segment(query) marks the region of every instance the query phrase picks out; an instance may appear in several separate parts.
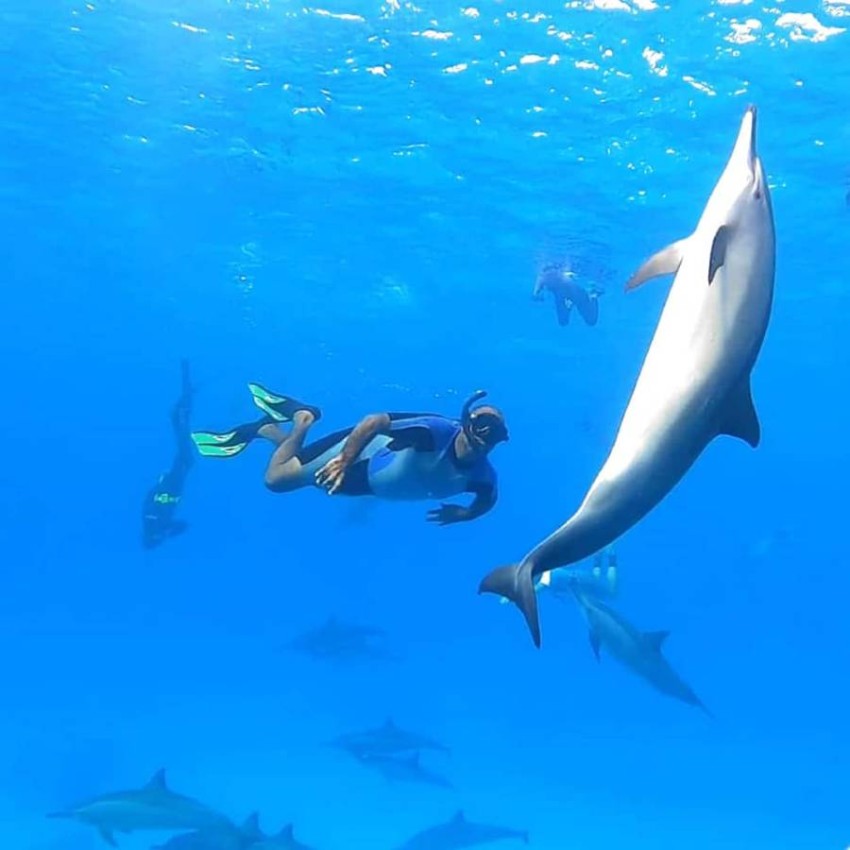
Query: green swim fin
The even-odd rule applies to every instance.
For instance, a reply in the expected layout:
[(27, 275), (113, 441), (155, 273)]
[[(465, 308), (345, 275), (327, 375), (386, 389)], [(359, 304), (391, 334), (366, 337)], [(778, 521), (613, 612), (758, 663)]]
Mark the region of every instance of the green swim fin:
[(318, 421), (321, 417), (321, 412), (319, 408), (309, 405), (291, 397), (276, 394), (256, 383), (249, 383), (248, 388), (252, 395), (254, 404), (276, 422), (290, 422), (298, 411), (304, 410), (310, 412), (314, 417), (314, 421)]
[(230, 431), (222, 433), (198, 431), (191, 434), (192, 439), (202, 456), (224, 458), (233, 457), (239, 454), (256, 438), (261, 427), (268, 424), (274, 424), (275, 420), (269, 417), (264, 417), (258, 421), (241, 425)]

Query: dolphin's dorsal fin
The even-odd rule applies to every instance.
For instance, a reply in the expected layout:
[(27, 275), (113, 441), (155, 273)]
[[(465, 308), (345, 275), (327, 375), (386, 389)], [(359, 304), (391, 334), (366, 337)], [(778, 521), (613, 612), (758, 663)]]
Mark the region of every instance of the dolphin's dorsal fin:
[(645, 261), (626, 283), (625, 288), (627, 292), (636, 289), (645, 282), (659, 276), (676, 273), (681, 263), (688, 238), (684, 238), (669, 245)]
[(257, 835), (260, 833), (259, 816), (259, 812), (252, 812), (246, 819), (242, 825), (241, 830), (245, 833), (251, 835)]
[(465, 814), (462, 809), (456, 812), (452, 819), (452, 823), (456, 824), (465, 823), (466, 821)]
[(761, 429), (752, 398), (749, 375), (746, 375), (741, 383), (731, 391), (726, 401), (722, 415), (721, 424), (718, 433), (735, 437), (744, 441), (753, 448), (757, 447), (760, 441)]
[(710, 255), (708, 273), (708, 283), (711, 285), (718, 270), (722, 267), (725, 262), (728, 244), (731, 233), (729, 226), (725, 225), (721, 225), (718, 229), (713, 239)]
[(145, 787), (148, 790), (164, 791), (168, 790), (166, 779), (166, 772), (164, 768), (161, 768), (154, 774)]
[(387, 717), (384, 724), (384, 729), (389, 730), (395, 729), (395, 724), (392, 717)]
[(657, 631), (647, 632), (644, 635), (647, 642), (650, 646), (658, 651), (660, 651), (666, 639), (670, 633), (668, 630), (661, 630)]
[(419, 767), (420, 761), (420, 755), (418, 750), (409, 756), (408, 760), (408, 764), (415, 767)]
[(294, 840), (294, 826), (292, 823), (288, 823), (283, 827), (278, 835), (279, 838), (283, 840), (292, 841)]
[(591, 629), (588, 633), (590, 644), (595, 656), (598, 662), (600, 659), (600, 651), (601, 643), (600, 639), (598, 635), (595, 631)]

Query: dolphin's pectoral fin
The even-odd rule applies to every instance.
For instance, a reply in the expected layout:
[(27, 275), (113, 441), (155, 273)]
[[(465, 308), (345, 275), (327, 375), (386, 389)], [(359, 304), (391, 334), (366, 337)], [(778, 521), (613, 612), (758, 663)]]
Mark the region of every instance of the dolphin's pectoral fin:
[(113, 847), (117, 847), (118, 845), (116, 840), (113, 835), (111, 831), (104, 827), (100, 827), (98, 830), (100, 835), (104, 841), (108, 844)]
[(722, 225), (717, 231), (714, 238), (710, 254), (708, 277), (709, 286), (712, 283), (717, 272), (725, 262), (727, 249), (731, 232), (730, 226)]
[(721, 424), (718, 433), (727, 435), (741, 439), (753, 448), (758, 447), (760, 440), (760, 425), (752, 398), (749, 375), (747, 375), (738, 387), (730, 393), (722, 415)]
[(595, 656), (597, 661), (600, 661), (600, 651), (601, 643), (598, 635), (591, 629), (588, 634), (590, 644)]
[(660, 652), (665, 641), (671, 632), (663, 629), (662, 631), (646, 632), (644, 636), (649, 644), (655, 649)]
[(675, 242), (656, 253), (645, 262), (641, 266), (631, 277), (625, 285), (625, 291), (634, 290), (645, 282), (656, 277), (669, 274), (675, 274), (680, 266), (688, 239), (686, 238)]

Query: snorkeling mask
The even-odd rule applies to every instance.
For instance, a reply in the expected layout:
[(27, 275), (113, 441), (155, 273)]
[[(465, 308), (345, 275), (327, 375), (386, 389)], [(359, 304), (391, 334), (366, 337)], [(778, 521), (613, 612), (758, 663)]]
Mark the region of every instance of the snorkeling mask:
[(487, 395), (486, 391), (478, 390), (469, 397), (462, 408), (461, 417), (462, 428), (470, 443), (475, 448), (492, 448), (500, 442), (508, 442), (509, 436), (503, 415), (493, 408), (473, 409), (473, 405)]

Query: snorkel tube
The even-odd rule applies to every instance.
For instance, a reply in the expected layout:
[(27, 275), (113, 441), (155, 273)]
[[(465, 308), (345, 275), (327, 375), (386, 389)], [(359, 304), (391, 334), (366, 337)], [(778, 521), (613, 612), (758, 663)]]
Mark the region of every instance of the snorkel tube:
[(487, 396), (486, 390), (477, 390), (467, 399), (463, 406), (461, 413), (461, 423), (468, 437), (470, 435), (472, 406), (483, 398)]
[(488, 395), (485, 390), (477, 390), (464, 403), (461, 413), (461, 424), (465, 435), (471, 446), (475, 446), (491, 448), (497, 443), (508, 439), (507, 430), (500, 413), (493, 411), (483, 411), (477, 423), (474, 414), (473, 405)]

